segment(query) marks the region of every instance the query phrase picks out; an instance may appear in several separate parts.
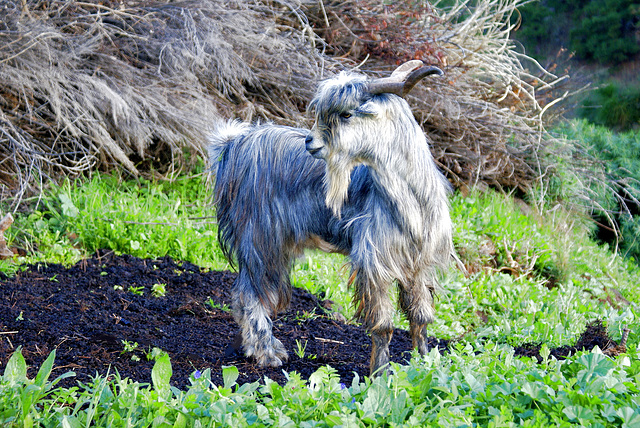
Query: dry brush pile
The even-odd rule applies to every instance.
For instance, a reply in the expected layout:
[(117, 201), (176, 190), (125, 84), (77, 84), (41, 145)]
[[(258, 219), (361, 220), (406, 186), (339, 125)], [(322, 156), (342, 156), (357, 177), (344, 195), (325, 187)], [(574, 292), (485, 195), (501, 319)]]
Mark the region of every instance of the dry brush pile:
[(333, 55), (352, 58), (370, 70), (390, 69), (390, 65), (417, 58), (446, 69), (446, 79), (428, 81), (408, 96), (419, 121), (434, 142), (434, 154), (455, 186), (487, 184), (497, 187), (526, 190), (544, 174), (547, 166), (542, 159), (548, 141), (544, 139), (543, 122), (547, 109), (563, 98), (557, 96), (560, 85), (567, 76), (556, 77), (520, 51), (508, 35), (518, 24), (517, 5), (525, 3), (517, 0), (460, 1), (445, 9), (428, 3), (405, 0), (390, 2), (373, 2), (369, 0), (331, 0), (322, 2), (311, 1), (307, 12), (317, 25), (316, 31), (327, 41)]
[[(11, 198), (14, 209), (25, 195), (37, 193), (51, 180), (117, 168), (136, 174), (158, 174), (169, 178), (203, 155), (203, 144), (211, 122), (217, 118), (239, 117), (248, 120), (269, 120), (287, 125), (310, 125), (305, 110), (319, 80), (342, 69), (357, 68), (371, 74), (385, 74), (405, 60), (417, 58), (445, 69), (446, 78), (429, 80), (419, 85), (409, 97), (417, 118), (434, 142), (434, 154), (449, 177), (458, 186), (484, 183), (499, 187), (527, 189), (544, 174), (546, 166), (541, 160), (546, 144), (541, 132), (545, 107), (556, 102), (552, 90), (558, 79), (518, 52), (508, 36), (519, 0), (481, 0), (473, 7), (463, 1), (445, 10), (420, 1), (383, 2), (371, 0), (265, 0), (229, 2), (221, 0), (133, 1), (1, 0), (0, 33), (0, 199)], [(536, 70), (535, 76), (522, 65), (526, 62)]]

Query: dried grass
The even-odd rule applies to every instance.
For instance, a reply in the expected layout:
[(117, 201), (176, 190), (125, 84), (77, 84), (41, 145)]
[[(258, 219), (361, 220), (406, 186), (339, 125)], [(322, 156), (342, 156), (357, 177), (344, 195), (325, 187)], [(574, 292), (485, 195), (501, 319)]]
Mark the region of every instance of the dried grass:
[(211, 0), (178, 2), (116, 1), (88, 2), (46, 0), (26, 2), (16, 0), (2, 2), (0, 33), (0, 197), (16, 196), (15, 205), (26, 194), (37, 192), (48, 181), (101, 169), (123, 168), (133, 175), (155, 173), (171, 176), (204, 153), (203, 142), (212, 120), (221, 116), (238, 115), (250, 120), (260, 117), (296, 125), (323, 67), (330, 68), (331, 61), (316, 53), (303, 32), (282, 22), (281, 15), (301, 27), (305, 19), (294, 6), (284, 2), (230, 2)]
[[(373, 0), (299, 0), (231, 2), (220, 0), (88, 2), (46, 0), (26, 2), (7, 0), (2, 11), (6, 17), (0, 27), (0, 184), (3, 198), (37, 191), (50, 179), (119, 167), (133, 174), (159, 174), (170, 176), (203, 154), (202, 142), (212, 120), (222, 116), (308, 126), (310, 119), (303, 114), (318, 81), (342, 68), (358, 67), (368, 73), (384, 74), (405, 60), (418, 58), (446, 69), (446, 78), (426, 80), (408, 96), (418, 119), (433, 140), (435, 156), (454, 184), (463, 187), (485, 183), (496, 187), (530, 189), (550, 167), (542, 160), (547, 143), (543, 128), (544, 110), (558, 99), (550, 90), (559, 80), (520, 53), (508, 37), (518, 0), (497, 0), (463, 1), (444, 11), (425, 3), (403, 0), (390, 3)], [(524, 61), (537, 71), (535, 76), (523, 66)]]

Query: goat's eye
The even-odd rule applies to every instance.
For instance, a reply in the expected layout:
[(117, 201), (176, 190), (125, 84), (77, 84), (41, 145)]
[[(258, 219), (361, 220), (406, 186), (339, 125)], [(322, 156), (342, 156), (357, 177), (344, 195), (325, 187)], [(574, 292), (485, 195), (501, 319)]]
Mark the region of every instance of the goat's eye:
[(341, 112), (339, 116), (344, 119), (347, 119), (353, 116), (352, 115), (350, 112)]

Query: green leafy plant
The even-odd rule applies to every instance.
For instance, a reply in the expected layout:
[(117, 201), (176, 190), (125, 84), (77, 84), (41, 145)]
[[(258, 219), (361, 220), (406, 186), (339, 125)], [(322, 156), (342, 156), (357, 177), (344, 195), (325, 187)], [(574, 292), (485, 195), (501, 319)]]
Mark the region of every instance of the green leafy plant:
[(639, 82), (625, 83), (614, 81), (610, 81), (591, 92), (582, 103), (578, 111), (579, 116), (586, 119), (593, 124), (607, 127), (617, 131), (628, 131), (640, 124), (640, 86)]
[(212, 298), (209, 297), (206, 302), (211, 308), (221, 310), (225, 312), (229, 312), (231, 311), (231, 307), (225, 303), (219, 303), (215, 302)]
[[(561, 127), (559, 131), (569, 139), (582, 147), (596, 160), (600, 162), (602, 173), (606, 179), (600, 180), (594, 180), (591, 184), (591, 194), (596, 206), (601, 207), (593, 212), (595, 217), (607, 227), (612, 227), (611, 220), (617, 221), (621, 238), (619, 245), (621, 253), (640, 261), (640, 244), (637, 233), (640, 229), (640, 135), (633, 131), (618, 133), (612, 131), (604, 127), (591, 124), (583, 120), (574, 120)], [(613, 234), (608, 234), (607, 242), (613, 246), (617, 245), (617, 236)]]
[(191, 385), (184, 391), (171, 387), (172, 368), (168, 354), (158, 351), (151, 375), (152, 383), (145, 385), (121, 379), (116, 373), (109, 381), (99, 376), (71, 391), (52, 387), (70, 374), (62, 375), (51, 383), (48, 379), (56, 353), (50, 355), (33, 380), (26, 377), (26, 365), (18, 350), (11, 358), (0, 381), (0, 422), (15, 426), (77, 425), (83, 422), (98, 426), (120, 425), (126, 421), (131, 426), (222, 426), (249, 427), (257, 424), (283, 426), (471, 426), (485, 427), (506, 426), (563, 426), (569, 424), (584, 426), (636, 426), (640, 421), (636, 399), (639, 391), (636, 380), (640, 373), (637, 347), (630, 349), (628, 356), (612, 360), (597, 350), (581, 352), (560, 362), (547, 354), (543, 363), (515, 358), (510, 346), (489, 344), (476, 346), (460, 345), (443, 354), (435, 349), (424, 357), (411, 359), (406, 367), (393, 364), (391, 375), (362, 380), (356, 377), (350, 387), (342, 383), (334, 368), (324, 366), (304, 380), (296, 373), (290, 373), (284, 386), (265, 378), (263, 383), (238, 384), (239, 370), (235, 367), (223, 367), (221, 385), (212, 384), (210, 370), (196, 371), (191, 375)]
[(152, 285), (152, 295), (155, 297), (164, 297), (166, 294), (166, 284), (162, 283), (157, 283)]
[(131, 286), (128, 288), (129, 292), (130, 292), (135, 295), (140, 296), (144, 295), (144, 287), (142, 286)]
[(138, 347), (138, 343), (136, 342), (131, 342), (124, 340), (121, 341), (124, 347), (124, 351), (123, 349), (122, 353), (132, 352), (136, 351)]
[(304, 311), (301, 313), (297, 312), (296, 317), (296, 319), (301, 322), (304, 322), (310, 320), (316, 319), (320, 316), (319, 315), (313, 312), (308, 311)]
[(296, 346), (295, 353), (297, 357), (304, 360), (307, 343), (306, 339), (303, 345), (302, 342), (296, 339)]
[(307, 354), (306, 351), (308, 341), (306, 339), (303, 344), (300, 340), (296, 339), (296, 347), (295, 352), (294, 350), (296, 356), (301, 359), (307, 358), (313, 360), (317, 358), (317, 355), (313, 354)]

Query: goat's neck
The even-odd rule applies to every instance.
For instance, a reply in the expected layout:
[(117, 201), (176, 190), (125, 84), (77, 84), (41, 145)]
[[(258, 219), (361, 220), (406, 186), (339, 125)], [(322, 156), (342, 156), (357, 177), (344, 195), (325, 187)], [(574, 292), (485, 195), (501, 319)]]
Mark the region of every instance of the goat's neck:
[(379, 184), (381, 189), (393, 200), (403, 200), (408, 197), (413, 197), (418, 201), (423, 202), (428, 198), (434, 178), (434, 168), (433, 161), (426, 142), (419, 144), (418, 149), (412, 148), (411, 150), (401, 147), (393, 151), (392, 155), (384, 159), (380, 159), (370, 165), (373, 179)]
[(394, 153), (393, 158), (370, 166), (373, 180), (377, 183), (379, 191), (384, 192), (389, 200), (394, 204), (394, 210), (401, 217), (397, 219), (402, 226), (406, 228), (408, 232), (417, 237), (421, 236), (425, 225), (424, 220), (427, 215), (425, 209), (428, 205), (428, 198), (434, 184), (433, 167), (430, 152), (412, 150), (411, 152), (400, 150)]

